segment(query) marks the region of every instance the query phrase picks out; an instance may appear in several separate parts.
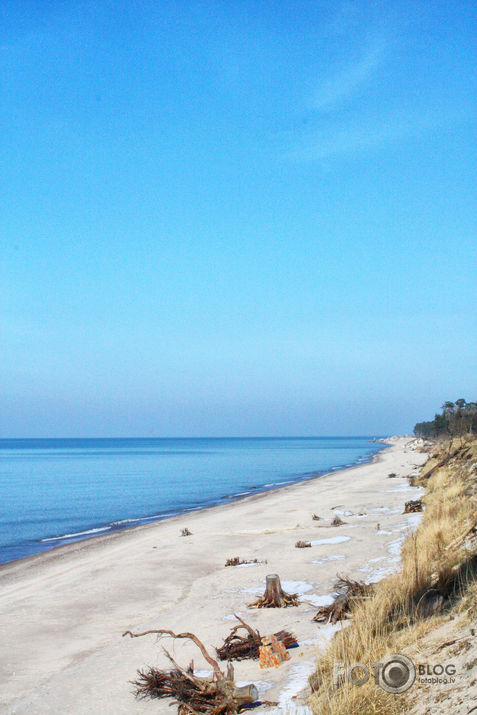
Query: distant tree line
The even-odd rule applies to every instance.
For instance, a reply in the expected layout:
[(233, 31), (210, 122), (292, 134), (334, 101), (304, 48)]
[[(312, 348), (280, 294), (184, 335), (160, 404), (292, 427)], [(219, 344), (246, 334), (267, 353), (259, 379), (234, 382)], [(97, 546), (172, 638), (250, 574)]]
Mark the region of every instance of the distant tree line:
[(446, 401), (442, 407), (442, 412), (436, 415), (432, 421), (417, 423), (414, 428), (414, 434), (421, 437), (458, 436), (470, 433), (477, 434), (477, 402), (468, 402), (462, 398), (454, 402)]

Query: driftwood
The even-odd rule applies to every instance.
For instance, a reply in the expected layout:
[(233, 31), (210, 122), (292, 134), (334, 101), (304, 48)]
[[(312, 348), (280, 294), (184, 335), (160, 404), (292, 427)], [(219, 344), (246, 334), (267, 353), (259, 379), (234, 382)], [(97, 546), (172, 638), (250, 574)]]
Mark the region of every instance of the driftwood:
[(298, 594), (288, 594), (281, 588), (280, 577), (276, 574), (271, 574), (266, 577), (266, 588), (263, 596), (259, 599), (249, 605), (249, 607), (266, 608), (274, 608), (294, 606), (299, 606)]
[(164, 698), (171, 697), (178, 707), (178, 715), (196, 714), (215, 715), (235, 715), (246, 705), (250, 704), (258, 699), (258, 691), (253, 684), (239, 688), (235, 687), (233, 666), (229, 663), (225, 674), (220, 668), (216, 660), (209, 655), (205, 647), (193, 633), (176, 634), (167, 629), (152, 630), (137, 634), (127, 631), (122, 636), (140, 637), (152, 633), (160, 635), (168, 635), (175, 639), (190, 639), (196, 644), (205, 659), (214, 670), (210, 678), (199, 678), (193, 675), (193, 662), (185, 669), (179, 666), (168, 652), (164, 649), (174, 668), (168, 671), (150, 667), (145, 670), (138, 670), (138, 678), (132, 683), (136, 689), (136, 698)]
[[(259, 650), (262, 643), (262, 637), (259, 631), (253, 629), (238, 616), (234, 614), (240, 623), (234, 627), (225, 640), (222, 646), (216, 649), (217, 656), (221, 660), (234, 660), (255, 659), (259, 659)], [(295, 637), (290, 633), (286, 631), (281, 631), (274, 634), (277, 639), (284, 644), (286, 648), (297, 647), (297, 642)], [(239, 635), (240, 629), (245, 630), (246, 635)]]
[(258, 559), (244, 560), (239, 557), (234, 557), (226, 559), (225, 567), (232, 566), (236, 566), (244, 564), (261, 563)]
[(405, 503), (404, 513), (408, 513), (421, 512), (423, 509), (422, 501), (419, 499), (415, 500), (411, 500)]
[(300, 540), (295, 543), (295, 547), (298, 548), (306, 548), (311, 547), (311, 543), (308, 541), (307, 541)]
[(374, 591), (374, 587), (363, 582), (354, 580), (344, 577), (339, 577), (334, 587), (337, 594), (332, 604), (328, 606), (321, 607), (313, 619), (316, 622), (332, 623), (333, 624), (347, 617), (354, 605), (366, 598), (370, 597)]

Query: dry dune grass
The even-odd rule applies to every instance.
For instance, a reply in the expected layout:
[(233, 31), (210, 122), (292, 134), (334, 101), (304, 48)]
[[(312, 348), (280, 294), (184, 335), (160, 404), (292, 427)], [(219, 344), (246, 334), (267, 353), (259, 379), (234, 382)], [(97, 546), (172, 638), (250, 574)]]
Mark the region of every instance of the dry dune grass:
[[(417, 648), (420, 640), (446, 617), (442, 615), (452, 609), (469, 617), (477, 612), (477, 584), (475, 580), (475, 561), (477, 546), (473, 533), (468, 533), (477, 520), (477, 440), (470, 440), (461, 446), (444, 444), (437, 456), (428, 463), (414, 483), (426, 487), (423, 518), (418, 530), (406, 539), (402, 551), (402, 565), (400, 573), (383, 580), (377, 586), (374, 598), (362, 602), (353, 609), (351, 625), (336, 634), (319, 662), (317, 670), (310, 680), (313, 691), (310, 703), (314, 712), (323, 715), (343, 715), (358, 712), (362, 715), (392, 715), (406, 711), (409, 695), (388, 694), (374, 683), (371, 665), (391, 653), (404, 653)], [(333, 679), (333, 667), (336, 662), (343, 662), (347, 668), (354, 663), (364, 663), (370, 668), (371, 678), (360, 687), (347, 683), (334, 684)], [(453, 456), (439, 469), (430, 470), (446, 459), (446, 454)], [(461, 567), (474, 556), (473, 569)]]

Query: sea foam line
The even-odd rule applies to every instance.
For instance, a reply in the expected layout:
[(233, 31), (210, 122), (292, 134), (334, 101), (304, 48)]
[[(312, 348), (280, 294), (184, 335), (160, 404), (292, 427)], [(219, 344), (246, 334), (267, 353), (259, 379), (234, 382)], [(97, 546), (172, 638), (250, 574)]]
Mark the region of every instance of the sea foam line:
[(73, 538), (79, 536), (87, 535), (89, 534), (107, 531), (111, 529), (111, 526), (105, 526), (107, 527), (96, 528), (88, 530), (75, 533), (67, 534), (60, 536), (51, 537), (40, 539), (41, 542), (46, 542), (62, 540)]

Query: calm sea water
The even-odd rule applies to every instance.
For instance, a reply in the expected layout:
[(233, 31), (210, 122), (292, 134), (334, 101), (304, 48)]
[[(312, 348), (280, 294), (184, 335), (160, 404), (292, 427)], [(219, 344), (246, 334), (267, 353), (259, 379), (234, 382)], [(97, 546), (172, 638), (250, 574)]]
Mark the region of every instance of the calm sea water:
[(50, 549), (56, 546), (203, 507), (227, 502), (235, 498), (309, 478), (329, 471), (369, 460), (383, 445), (370, 442), (370, 437), (347, 437), (343, 438), (127, 439), (64, 439), (0, 440), (0, 562), (6, 562)]

